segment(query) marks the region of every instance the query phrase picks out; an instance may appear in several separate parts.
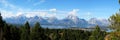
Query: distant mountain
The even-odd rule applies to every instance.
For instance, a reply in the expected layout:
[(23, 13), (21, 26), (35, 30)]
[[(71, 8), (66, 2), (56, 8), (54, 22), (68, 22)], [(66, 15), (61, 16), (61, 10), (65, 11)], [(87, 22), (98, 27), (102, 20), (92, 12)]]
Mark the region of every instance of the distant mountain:
[(33, 25), (37, 22), (40, 22), (42, 24), (48, 24), (48, 21), (41, 17), (36, 16), (34, 17), (27, 18), (27, 20), (25, 21), (27, 21), (32, 25)]
[(38, 16), (30, 17), (29, 18), (25, 16), (20, 16), (3, 19), (8, 23), (13, 24), (23, 24), (27, 21), (31, 24), (29, 25), (33, 25), (37, 22), (40, 22), (41, 25), (45, 25), (42, 27), (47, 26), (49, 28), (64, 28), (73, 27), (86, 28), (91, 28), (97, 25), (102, 26), (100, 27), (104, 27), (108, 26), (109, 22), (108, 20), (104, 19), (91, 18), (90, 20), (86, 21), (85, 19), (81, 19), (76, 16), (72, 15), (69, 15), (63, 19), (61, 19), (61, 20), (55, 17), (42, 17)]
[(4, 19), (7, 23), (14, 24), (23, 24), (27, 21), (27, 17), (25, 16), (24, 16), (20, 15), (22, 16), (12, 17)]
[(78, 27), (83, 28), (87, 27), (87, 21), (83, 19), (80, 19), (76, 16), (72, 15), (68, 15), (67, 17), (61, 20), (60, 21), (61, 24), (69, 25), (69, 27)]
[(58, 23), (59, 21), (56, 17), (52, 16), (53, 17), (47, 17), (43, 19), (48, 20), (46, 21), (50, 24), (60, 24)]
[(107, 27), (109, 25), (109, 21), (105, 19), (102, 19), (92, 18), (87, 22), (89, 23), (89, 27), (93, 27), (97, 25), (98, 25), (102, 27)]

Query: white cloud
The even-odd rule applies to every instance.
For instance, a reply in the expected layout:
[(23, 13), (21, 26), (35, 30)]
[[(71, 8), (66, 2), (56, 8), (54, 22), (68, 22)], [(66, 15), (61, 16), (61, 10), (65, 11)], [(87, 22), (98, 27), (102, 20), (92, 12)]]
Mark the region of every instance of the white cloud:
[(87, 12), (83, 14), (83, 17), (87, 19), (93, 18), (92, 13), (93, 12)]
[(20, 16), (24, 14), (21, 12), (16, 12), (18, 13), (14, 16)]
[[(27, 17), (32, 17), (36, 16), (47, 17), (55, 16), (57, 14), (53, 13), (48, 13), (51, 12), (53, 12), (57, 9), (53, 10), (55, 9), (43, 10), (30, 10), (32, 11), (28, 10), (30, 11), (21, 9), (15, 12), (11, 11), (4, 10), (0, 9), (1, 12), (3, 17), (6, 18), (19, 16), (23, 15)], [(50, 11), (50, 10), (51, 10), (52, 11)]]
[(10, 3), (6, 0), (0, 0), (0, 3), (6, 7), (13, 9), (17, 8), (16, 7), (16, 6)]
[(45, 17), (47, 13), (48, 12), (41, 12), (43, 11), (39, 12), (38, 11), (34, 12), (25, 12), (25, 16), (27, 17), (31, 17), (38, 16)]
[(1, 12), (2, 17), (5, 18), (12, 17), (16, 15), (12, 13), (14, 12), (12, 12), (3, 10), (0, 10)]
[(86, 13), (86, 18), (90, 18), (91, 17), (91, 13), (89, 12)]
[(51, 12), (56, 12), (57, 11), (54, 7), (53, 9), (48, 10)]
[(46, 17), (56, 17), (56, 14), (46, 14)]
[(40, 16), (41, 17), (56, 17), (56, 14), (51, 14), (47, 12), (38, 11), (40, 12), (37, 11), (35, 12), (25, 12), (25, 16), (28, 17)]
[[(24, 9), (10, 3), (8, 2), (10, 1), (4, 0), (0, 0), (0, 5), (1, 3), (4, 7), (5, 5), (5, 8), (9, 8), (12, 10), (8, 10), (3, 8), (0, 8), (0, 10), (2, 14), (3, 18), (6, 18), (19, 16), (23, 15), (27, 17), (41, 16), (44, 17), (50, 17), (57, 16), (55, 17), (67, 16), (65, 15), (69, 13), (72, 14), (76, 14), (78, 10), (79, 12), (79, 9), (73, 9), (72, 11), (68, 12), (69, 11), (65, 11), (61, 10), (63, 11), (58, 10), (55, 8), (44, 10), (39, 10), (38, 8), (38, 10)], [(39, 0), (38, 4), (37, 3), (36, 1), (35, 5), (38, 5), (40, 3), (42, 3), (46, 1), (44, 0)], [(31, 0), (26, 0), (29, 1), (33, 1)]]
[(25, 14), (23, 12), (19, 12), (15, 13), (11, 11), (1, 10), (0, 10), (3, 18), (7, 18), (20, 16)]
[[(74, 9), (71, 11), (61, 11), (57, 10), (54, 8), (46, 10), (29, 10), (29, 11), (21, 9), (15, 12), (11, 11), (7, 11), (5, 10), (0, 12), (2, 12), (2, 16), (4, 16), (4, 18), (14, 17), (18, 16), (22, 16), (23, 15), (27, 17), (41, 16), (42, 17), (56, 17), (61, 19), (67, 16), (68, 15), (75, 15), (76, 16), (79, 10), (80, 9)], [(61, 18), (61, 16), (62, 16), (62, 17)]]
[(90, 17), (88, 16), (91, 16), (91, 13), (89, 12), (87, 12), (86, 15), (86, 16)]
[(46, 12), (41, 12), (43, 11), (39, 12), (38, 11), (34, 12), (36, 11), (32, 12), (19, 12), (15, 13), (7, 11), (1, 11), (1, 13), (3, 17), (3, 18), (7, 18), (20, 16), (25, 16), (29, 18), (30, 17), (38, 16), (43, 17), (48, 17), (53, 16), (53, 14), (49, 14)]
[(77, 16), (77, 14), (79, 10), (80, 9), (72, 9), (74, 10), (70, 11), (68, 15), (72, 15)]

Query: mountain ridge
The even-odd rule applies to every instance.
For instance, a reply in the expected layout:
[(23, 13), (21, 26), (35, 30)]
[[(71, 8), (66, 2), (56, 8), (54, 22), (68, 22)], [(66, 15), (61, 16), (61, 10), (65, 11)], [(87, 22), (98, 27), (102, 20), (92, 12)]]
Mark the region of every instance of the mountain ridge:
[[(73, 15), (69, 15), (67, 16), (64, 19), (62, 19), (61, 20), (56, 17), (46, 17), (45, 19), (44, 17), (40, 17), (40, 16), (29, 17), (29, 18), (25, 16), (17, 16), (17, 17), (6, 18), (6, 19), (4, 19), (7, 23), (10, 23), (10, 24), (24, 24), (27, 20), (31, 25), (34, 25), (36, 22), (39, 22), (41, 25), (56, 25), (56, 26), (60, 26), (63, 28), (65, 27), (66, 28), (66, 27), (80, 27), (80, 28), (90, 28), (90, 27), (93, 27), (97, 25), (105, 27), (105, 26), (108, 26), (109, 23), (109, 21), (105, 19), (97, 19), (97, 18), (92, 18), (91, 19), (87, 21), (87, 20), (84, 19), (81, 19), (78, 17)], [(62, 27), (63, 26), (63, 27)], [(53, 27), (54, 28), (54, 27)]]

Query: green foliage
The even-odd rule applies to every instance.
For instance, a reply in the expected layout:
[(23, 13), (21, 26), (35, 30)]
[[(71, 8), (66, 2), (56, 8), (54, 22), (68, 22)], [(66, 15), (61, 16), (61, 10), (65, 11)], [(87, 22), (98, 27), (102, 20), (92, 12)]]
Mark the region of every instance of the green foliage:
[(19, 30), (16, 26), (10, 25), (6, 25), (8, 26), (4, 26), (4, 35), (5, 33), (4, 38), (7, 40), (20, 40), (20, 35)]
[[(83, 31), (83, 30), (72, 30), (72, 29), (48, 29), (44, 31), (48, 31), (49, 33), (46, 34), (49, 35), (50, 38), (53, 40), (88, 40), (89, 37), (91, 33), (87, 31)], [(49, 30), (49, 31), (48, 31)]]
[(90, 40), (104, 40), (105, 34), (105, 32), (102, 32), (98, 25), (97, 25), (95, 29), (92, 33), (89, 39)]
[(120, 37), (114, 34), (112, 34), (110, 39), (113, 40), (120, 40)]
[(4, 21), (2, 19), (1, 12), (0, 14), (0, 40), (4, 39), (3, 38), (3, 31)]
[(29, 40), (30, 38), (30, 27), (28, 22), (26, 22), (24, 26), (24, 28), (23, 26), (21, 30), (22, 30), (21, 36), (21, 40)]
[(116, 14), (111, 16), (109, 19), (109, 20), (111, 23), (110, 28), (117, 31), (120, 31), (120, 12), (116, 13)]
[(41, 30), (40, 29), (40, 24), (37, 22), (33, 28), (31, 32), (31, 40), (42, 40), (41, 35), (44, 33), (40, 31), (43, 31)]

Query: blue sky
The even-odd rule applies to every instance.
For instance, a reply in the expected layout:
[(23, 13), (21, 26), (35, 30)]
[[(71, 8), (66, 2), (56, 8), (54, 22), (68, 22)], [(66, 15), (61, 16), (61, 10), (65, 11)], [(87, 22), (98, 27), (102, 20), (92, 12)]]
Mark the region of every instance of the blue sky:
[(120, 6), (118, 3), (118, 0), (0, 0), (0, 10), (2, 14), (2, 15), (4, 18), (11, 17), (15, 16), (24, 15), (28, 17), (36, 16), (37, 14), (37, 16), (48, 17), (55, 16), (59, 18), (63, 18), (66, 17), (66, 16), (71, 14), (79, 17), (80, 18), (88, 19), (91, 18), (103, 18), (107, 19), (108, 18), (113, 14), (117, 12)]

